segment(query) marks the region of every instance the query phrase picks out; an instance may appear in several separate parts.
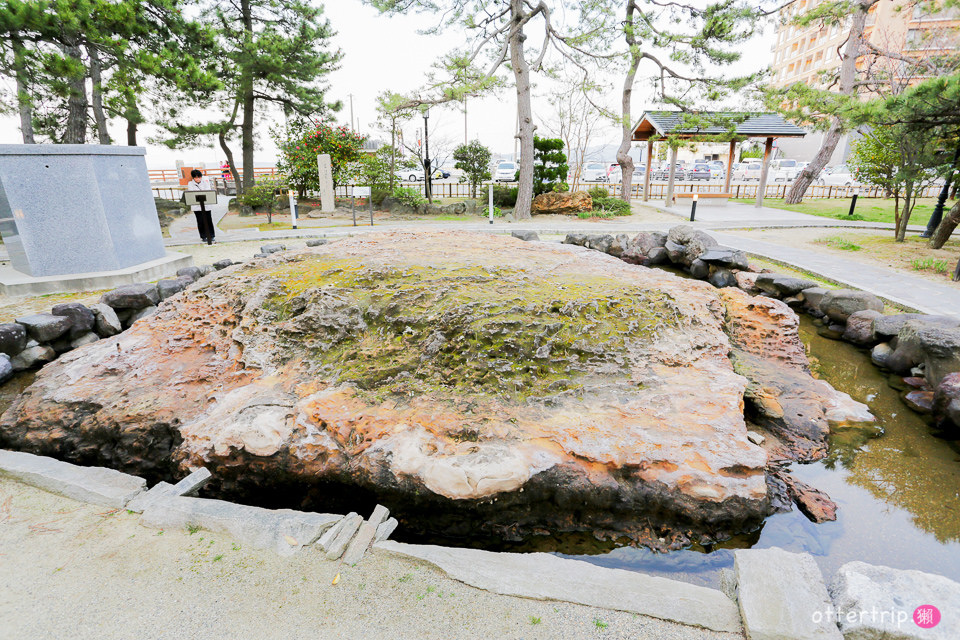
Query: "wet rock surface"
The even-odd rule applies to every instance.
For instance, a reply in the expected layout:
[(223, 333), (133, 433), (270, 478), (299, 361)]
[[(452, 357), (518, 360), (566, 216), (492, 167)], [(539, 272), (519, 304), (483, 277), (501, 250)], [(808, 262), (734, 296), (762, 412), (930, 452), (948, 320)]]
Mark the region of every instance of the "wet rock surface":
[[(448, 536), (468, 536), (482, 530), (509, 538), (545, 531), (601, 531), (657, 546), (680, 546), (691, 539), (714, 540), (754, 527), (770, 511), (765, 474), (768, 453), (748, 440), (743, 411), (744, 391), (758, 398), (784, 376), (803, 388), (802, 401), (818, 416), (798, 425), (781, 418), (782, 430), (800, 434), (782, 446), (810, 458), (806, 438), (818, 446), (822, 425), (850, 418), (860, 407), (808, 373), (802, 343), (771, 338), (773, 328), (796, 327), (796, 317), (783, 303), (763, 298), (759, 314), (747, 294), (722, 290), (567, 245), (550, 245), (464, 233), (396, 233), (350, 239), (300, 252), (277, 253), (212, 275), (159, 305), (158, 310), (123, 333), (94, 342), (49, 364), (0, 419), (0, 445), (170, 480), (200, 465), (213, 471), (212, 493), (223, 496), (267, 496), (307, 508), (341, 493), (376, 495), (409, 527), (436, 527)], [(750, 358), (764, 376), (739, 376), (734, 364)], [(767, 394), (794, 413), (789, 393)]]

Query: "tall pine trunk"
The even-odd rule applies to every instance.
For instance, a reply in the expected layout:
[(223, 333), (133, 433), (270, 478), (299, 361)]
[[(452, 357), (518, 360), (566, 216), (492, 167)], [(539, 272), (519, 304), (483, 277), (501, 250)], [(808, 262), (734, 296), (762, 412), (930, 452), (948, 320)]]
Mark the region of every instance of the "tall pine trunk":
[[(861, 0), (854, 4), (850, 31), (842, 54), (839, 79), (839, 94), (844, 95), (853, 95), (856, 91), (856, 65), (863, 43), (863, 35), (868, 9), (878, 0)], [(834, 117), (818, 152), (807, 166), (799, 174), (785, 199), (787, 204), (796, 204), (800, 203), (808, 187), (824, 168), (834, 152), (845, 127), (839, 117)]]
[(127, 120), (127, 125), (126, 129), (127, 133), (127, 146), (137, 146), (137, 140), (138, 120), (128, 117)]
[(102, 98), (102, 67), (98, 53), (95, 48), (88, 45), (87, 50), (90, 61), (89, 66), (92, 87), (91, 96), (91, 104), (97, 131), (98, 140), (101, 145), (108, 145), (112, 143), (107, 130), (107, 121), (104, 112)]
[(88, 103), (87, 99), (84, 67), (82, 63), (80, 47), (76, 44), (66, 44), (61, 47), (64, 56), (74, 59), (76, 66), (76, 71), (66, 80), (69, 88), (67, 121), (62, 141), (65, 144), (82, 144), (86, 143), (87, 113)]
[(11, 41), (14, 57), (13, 64), (16, 81), (18, 111), (20, 119), (20, 126), (24, 144), (35, 144), (33, 125), (33, 102), (29, 91), (28, 72), (26, 66), (26, 49), (18, 37), (12, 37)]
[[(239, 182), (238, 193), (246, 193), (254, 183), (254, 112), (255, 102), (253, 80), (253, 71), (249, 65), (249, 61), (245, 60), (241, 67), (241, 78), (240, 85), (242, 108), (241, 141), (243, 173), (241, 186)], [(245, 51), (248, 51), (252, 36), (252, 23), (251, 0), (241, 0), (241, 10), (244, 32)]]
[(529, 219), (531, 215), (531, 207), (533, 196), (533, 163), (534, 149), (533, 140), (534, 130), (532, 114), (529, 65), (524, 56), (524, 41), (526, 37), (523, 31), (523, 0), (510, 0), (513, 25), (510, 30), (509, 39), (511, 62), (515, 78), (518, 108), (518, 134), (520, 145), (520, 163), (518, 193), (513, 216), (519, 219)]
[(633, 16), (636, 5), (628, 1), (624, 28), (626, 41), (630, 49), (631, 63), (624, 81), (622, 94), (621, 117), (621, 142), (616, 155), (617, 160), (621, 167), (621, 199), (629, 204), (631, 198), (632, 178), (635, 163), (629, 153), (631, 147), (633, 131), (631, 111), (632, 101), (632, 92), (637, 69), (642, 58), (636, 48), (636, 41), (633, 30)]
[(957, 201), (943, 218), (940, 224), (935, 231), (930, 241), (931, 248), (936, 249), (942, 248), (960, 222), (960, 201)]

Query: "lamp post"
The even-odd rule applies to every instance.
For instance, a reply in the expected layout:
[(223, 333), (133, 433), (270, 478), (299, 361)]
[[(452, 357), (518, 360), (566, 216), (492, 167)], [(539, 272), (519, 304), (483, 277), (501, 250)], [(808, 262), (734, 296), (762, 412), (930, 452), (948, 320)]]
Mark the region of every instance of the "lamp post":
[(853, 216), (855, 209), (860, 190), (858, 186), (854, 191), (851, 201), (850, 208), (847, 216)]
[(423, 114), (424, 124), (424, 135), (425, 151), (423, 163), (425, 179), (425, 194), (428, 202), (432, 203), (431, 167), (431, 162), (429, 156), (428, 123), (429, 113), (429, 109), (426, 109)]

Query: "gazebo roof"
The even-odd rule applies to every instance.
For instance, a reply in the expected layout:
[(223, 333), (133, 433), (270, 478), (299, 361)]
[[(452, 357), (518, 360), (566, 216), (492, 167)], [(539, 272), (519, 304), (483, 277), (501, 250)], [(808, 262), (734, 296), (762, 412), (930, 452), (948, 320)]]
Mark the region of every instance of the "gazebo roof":
[[(731, 128), (720, 125), (700, 127), (679, 128), (688, 114), (708, 121), (725, 120), (735, 121), (736, 117), (743, 117), (743, 112), (700, 112), (689, 114), (678, 111), (645, 112), (633, 129), (632, 140), (637, 141), (646, 141), (652, 137), (664, 137), (672, 135), (682, 138), (689, 138), (709, 136), (721, 136), (726, 138), (731, 136)], [(789, 137), (803, 137), (807, 133), (801, 128), (786, 121), (779, 115), (772, 113), (764, 113), (751, 116), (736, 124), (731, 137), (741, 138), (754, 137), (768, 138)]]

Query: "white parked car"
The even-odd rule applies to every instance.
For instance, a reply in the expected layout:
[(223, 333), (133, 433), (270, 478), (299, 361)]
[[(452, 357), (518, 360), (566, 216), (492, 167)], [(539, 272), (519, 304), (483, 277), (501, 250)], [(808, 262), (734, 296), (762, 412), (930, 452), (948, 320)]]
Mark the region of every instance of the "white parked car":
[(496, 167), (493, 178), (495, 182), (514, 182), (518, 168), (517, 164), (513, 162), (500, 162)]
[(761, 176), (762, 168), (762, 162), (748, 162), (743, 169), (743, 180), (754, 180), (759, 181)]
[(422, 168), (412, 168), (408, 169), (402, 169), (396, 172), (396, 177), (403, 182), (412, 182), (423, 181), (425, 180), (424, 171)]
[(600, 163), (589, 163), (584, 166), (581, 175), (581, 180), (585, 182), (607, 182), (608, 178), (607, 171), (608, 165)]
[(781, 159), (772, 162), (770, 168), (770, 174), (775, 182), (783, 181), (784, 182), (793, 182), (799, 174), (802, 167), (800, 163), (795, 160), (789, 159)]
[(816, 184), (822, 186), (860, 186), (860, 183), (850, 171), (846, 165), (839, 165), (824, 170), (816, 180)]
[(721, 179), (721, 180), (725, 178), (726, 169), (724, 163), (719, 160), (714, 160), (707, 163), (710, 167), (712, 179)]

